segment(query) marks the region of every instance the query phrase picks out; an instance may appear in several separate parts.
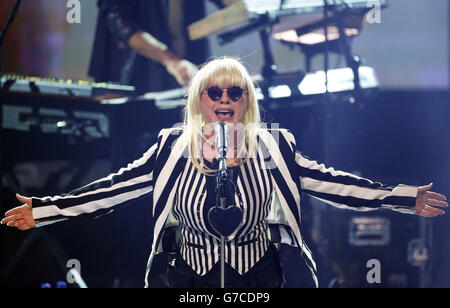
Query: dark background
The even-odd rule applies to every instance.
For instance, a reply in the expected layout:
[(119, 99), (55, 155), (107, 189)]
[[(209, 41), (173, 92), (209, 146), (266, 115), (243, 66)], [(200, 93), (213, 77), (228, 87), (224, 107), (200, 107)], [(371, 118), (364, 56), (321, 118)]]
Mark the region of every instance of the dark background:
[[(343, 96), (318, 97), (309, 105), (295, 107), (293, 102), (262, 104), (264, 121), (278, 123), (294, 132), (299, 150), (310, 157), (338, 169), (356, 173), (368, 178), (388, 184), (425, 185), (434, 181), (434, 191), (450, 196), (447, 177), (450, 173), (450, 97), (448, 78), (450, 56), (448, 47), (449, 7), (447, 1), (433, 1), (434, 5), (421, 1), (396, 1), (383, 12), (381, 25), (368, 25), (354, 43), (354, 48), (377, 73), (380, 80), (380, 89), (369, 97), (352, 104)], [(342, 278), (342, 287), (450, 287), (449, 215), (428, 219), (383, 210), (367, 213), (339, 210), (303, 195), (303, 232), (318, 262), (320, 287), (327, 287), (335, 277)], [(22, 232), (1, 226), (0, 231), (2, 286), (14, 288), (37, 287), (46, 282), (55, 287), (57, 281), (66, 281), (68, 259), (78, 259), (81, 264), (81, 275), (89, 287), (142, 287), (147, 259), (151, 246), (151, 227), (148, 222), (150, 204), (144, 201), (97, 219), (73, 220), (39, 229)], [(36, 134), (2, 130), (1, 150), (2, 156), (2, 186), (1, 213), (17, 205), (15, 193), (40, 196), (63, 193), (111, 173), (110, 151), (114, 150), (108, 140), (68, 139), (64, 136)], [(2, 71), (41, 76), (88, 79), (86, 72), (95, 21), (95, 6), (90, 2), (82, 2), (82, 24), (69, 26), (65, 20), (65, 7), (44, 1), (25, 3), (5, 42), (2, 52), (7, 67)], [(353, 216), (384, 217), (391, 221), (391, 242), (383, 247), (354, 247), (348, 244), (348, 223)], [(147, 110), (149, 116), (129, 123), (136, 126), (145, 121), (146, 140), (155, 140), (159, 129), (180, 122), (180, 109), (156, 111), (152, 105), (135, 111), (130, 108), (123, 116), (128, 119)], [(221, 48), (212, 42), (212, 52), (216, 55), (228, 54), (244, 58), (252, 72), (257, 72), (261, 66), (261, 51), (255, 36), (250, 36), (244, 45), (241, 40)], [(407, 245), (414, 238), (424, 238), (429, 251), (429, 260), (423, 268), (408, 264)], [(276, 60), (281, 68), (302, 68), (303, 59), (300, 53), (274, 44)], [(366, 262), (374, 258), (381, 261), (382, 281), (381, 285), (369, 285), (365, 279), (367, 271)], [(5, 19), (14, 1), (8, 0), (0, 3), (0, 27), (4, 25)], [(15, 264), (11, 264), (23, 245), (28, 245)], [(323, 69), (320, 56), (314, 64), (316, 69)], [(25, 36), (30, 27), (40, 35)]]

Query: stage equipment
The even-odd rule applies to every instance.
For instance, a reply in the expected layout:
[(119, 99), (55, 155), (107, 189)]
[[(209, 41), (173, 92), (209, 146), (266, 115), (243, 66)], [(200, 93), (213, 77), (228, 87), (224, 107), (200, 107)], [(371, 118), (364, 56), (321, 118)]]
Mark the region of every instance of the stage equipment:
[[(345, 58), (346, 64), (353, 72), (353, 90), (358, 101), (361, 97), (361, 92), (362, 88), (360, 72), (361, 59), (352, 53), (351, 46), (351, 40), (359, 34), (364, 23), (367, 19), (367, 15), (374, 9), (379, 10), (386, 7), (386, 1), (371, 1), (364, 3), (361, 1), (323, 1), (323, 10), (322, 14), (316, 14), (309, 22), (297, 27), (277, 32), (272, 35), (273, 38), (287, 45), (297, 47), (305, 54), (305, 67), (307, 72), (311, 72), (311, 61), (314, 56), (320, 54), (324, 54), (324, 71), (328, 73), (330, 68), (329, 61), (329, 57), (330, 53), (342, 54)], [(328, 74), (325, 74), (325, 93), (332, 92), (328, 78)]]
[(0, 91), (6, 91), (36, 93), (52, 95), (56, 95), (94, 98), (101, 97), (106, 95), (111, 96), (133, 96), (135, 89), (133, 86), (128, 86), (110, 83), (96, 83), (88, 81), (57, 78), (48, 78), (28, 76), (24, 76), (12, 73), (1, 74), (0, 83)]
[[(217, 36), (219, 43), (223, 45), (252, 32), (258, 32), (261, 40), (264, 62), (261, 72), (260, 93), (259, 97), (265, 104), (269, 103), (271, 98), (281, 98), (292, 97), (296, 90), (284, 84), (279, 84), (277, 76), (279, 72), (271, 51), (270, 37), (294, 48), (299, 48), (305, 55), (305, 72), (297, 72), (297, 77), (302, 74), (312, 73), (307, 79), (302, 85), (302, 94), (311, 94), (326, 93), (349, 90), (355, 92), (351, 101), (357, 101), (363, 97), (362, 88), (374, 88), (378, 85), (373, 70), (361, 66), (361, 58), (353, 54), (351, 48), (351, 39), (359, 34), (367, 15), (374, 10), (380, 10), (388, 5), (386, 0), (375, 1), (353, 0), (344, 1), (330, 0), (248, 0), (238, 2), (203, 19), (189, 26), (188, 31), (192, 40), (210, 36)], [(330, 71), (329, 56), (331, 52), (341, 54), (345, 57), (347, 67), (351, 68), (352, 74), (347, 70)], [(318, 54), (324, 54), (324, 72), (312, 72), (311, 65), (311, 58)], [(312, 84), (310, 80), (319, 81), (319, 86)]]
[[(328, 92), (336, 92), (353, 91), (355, 88), (355, 77), (351, 68), (340, 68), (338, 69), (330, 69), (327, 73), (327, 78), (325, 75), (325, 71), (317, 71), (313, 73), (306, 74), (306, 75), (298, 86), (299, 91), (304, 95), (327, 93), (326, 83), (326, 79), (328, 83)], [(370, 89), (377, 88), (379, 84), (374, 69), (366, 66), (361, 66), (357, 69), (359, 73), (360, 89)]]
[[(113, 121), (111, 114), (115, 112), (125, 116), (114, 119), (125, 122), (131, 119), (123, 111), (141, 113), (139, 104), (109, 105), (109, 99), (125, 95), (130, 99), (134, 94), (134, 88), (119, 85), (103, 84), (45, 78), (24, 77), (10, 74), (1, 78), (0, 102), (1, 154), (0, 165), (3, 183), (1, 193), (3, 203), (12, 191), (39, 195), (41, 191), (47, 193), (59, 190), (67, 191), (81, 186), (95, 178), (111, 173), (111, 165), (113, 146), (112, 142), (116, 134), (111, 132)], [(3, 281), (11, 278), (20, 263), (29, 253), (29, 249), (40, 240), (49, 247), (58, 267), (67, 273), (67, 258), (62, 249), (56, 250), (57, 242), (44, 230), (33, 230), (24, 240), (19, 249), (5, 264), (3, 275)], [(86, 287), (81, 276), (72, 270), (71, 274), (79, 287)], [(153, 104), (155, 100), (148, 100), (146, 110), (158, 110)], [(43, 175), (33, 179), (34, 172), (42, 168)]]
[(386, 0), (372, 1), (374, 0), (341, 0), (337, 1), (331, 0), (244, 0), (236, 3), (192, 24), (188, 27), (188, 31), (191, 41), (213, 35), (218, 36), (223, 45), (224, 44), (233, 40), (240, 36), (256, 31), (267, 25), (266, 23), (272, 21), (273, 31), (275, 33), (290, 29), (297, 28), (318, 22), (323, 19), (323, 9), (326, 4), (331, 8), (342, 11), (342, 8), (347, 8), (355, 12), (366, 12), (372, 9), (374, 5), (381, 8), (386, 7)]
[[(326, 227), (330, 240), (330, 247), (329, 256), (332, 261), (334, 271), (339, 278), (334, 281), (340, 281), (340, 287), (386, 287), (390, 288), (401, 287), (417, 288), (429, 286), (432, 280), (431, 264), (433, 243), (432, 239), (433, 233), (432, 223), (416, 216), (400, 214), (381, 210), (371, 213), (355, 213), (351, 211), (343, 211), (332, 209), (333, 221)], [(380, 262), (381, 271), (380, 276), (382, 280), (378, 283), (373, 283), (367, 280), (367, 274), (370, 269), (367, 265), (368, 261), (374, 259)], [(344, 234), (348, 236), (335, 236)]]

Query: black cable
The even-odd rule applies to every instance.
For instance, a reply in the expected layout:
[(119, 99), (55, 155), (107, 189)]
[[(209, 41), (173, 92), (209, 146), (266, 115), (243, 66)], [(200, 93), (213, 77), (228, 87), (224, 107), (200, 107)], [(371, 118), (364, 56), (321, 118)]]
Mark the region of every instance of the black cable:
[(328, 12), (330, 8), (330, 5), (327, 0), (324, 0), (323, 12), (324, 22), (324, 26), (325, 48), (324, 61), (325, 81), (325, 95), (328, 95), (329, 92), (328, 87), (328, 83), (329, 57), (329, 46), (328, 31), (329, 21)]
[(14, 7), (12, 11), (4, 28), (0, 34), (0, 46), (2, 45), (4, 38), (10, 26), (14, 20), (16, 16), (17, 12), (21, 2), (21, 0), (17, 0)]
[[(0, 34), (0, 49), (1, 47), (4, 39), (9, 28), (13, 22), (17, 14), (20, 4), (22, 0), (17, 0), (12, 10), (10, 15), (4, 28)], [(2, 63), (1, 52), (0, 55), (0, 71), (2, 71)]]
[(281, 0), (280, 3), (278, 10), (279, 12), (281, 10), (284, 4), (285, 0)]

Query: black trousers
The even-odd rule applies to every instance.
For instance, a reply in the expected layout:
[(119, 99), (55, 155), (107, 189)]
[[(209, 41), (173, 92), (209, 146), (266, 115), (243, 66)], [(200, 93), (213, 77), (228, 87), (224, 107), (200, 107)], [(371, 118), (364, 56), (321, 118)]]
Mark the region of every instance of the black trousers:
[[(283, 281), (280, 264), (275, 246), (271, 245), (265, 255), (244, 275), (240, 275), (237, 271), (227, 264), (225, 264), (225, 288), (281, 288)], [(177, 257), (175, 266), (168, 265), (168, 277), (169, 287), (174, 288), (220, 288), (220, 262), (214, 265), (212, 269), (204, 276), (200, 276), (195, 272), (191, 268), (181, 257)]]

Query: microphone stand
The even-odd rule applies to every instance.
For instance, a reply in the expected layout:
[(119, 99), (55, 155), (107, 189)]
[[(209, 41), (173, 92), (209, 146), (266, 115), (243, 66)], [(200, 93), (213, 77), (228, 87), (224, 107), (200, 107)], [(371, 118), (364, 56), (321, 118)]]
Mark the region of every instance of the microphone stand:
[[(228, 180), (228, 172), (226, 162), (226, 157), (227, 147), (223, 145), (218, 146), (219, 158), (218, 156), (219, 167), (218, 172), (216, 178), (216, 189), (217, 193), (216, 198), (216, 203), (220, 208), (224, 210), (226, 206), (226, 184)], [(220, 233), (220, 275), (221, 279), (220, 283), (222, 289), (225, 285), (225, 255), (224, 257), (225, 249), (225, 237)], [(224, 127), (218, 131), (221, 135), (222, 133), (221, 140), (226, 140), (225, 128)], [(221, 126), (225, 124), (222, 123)]]

